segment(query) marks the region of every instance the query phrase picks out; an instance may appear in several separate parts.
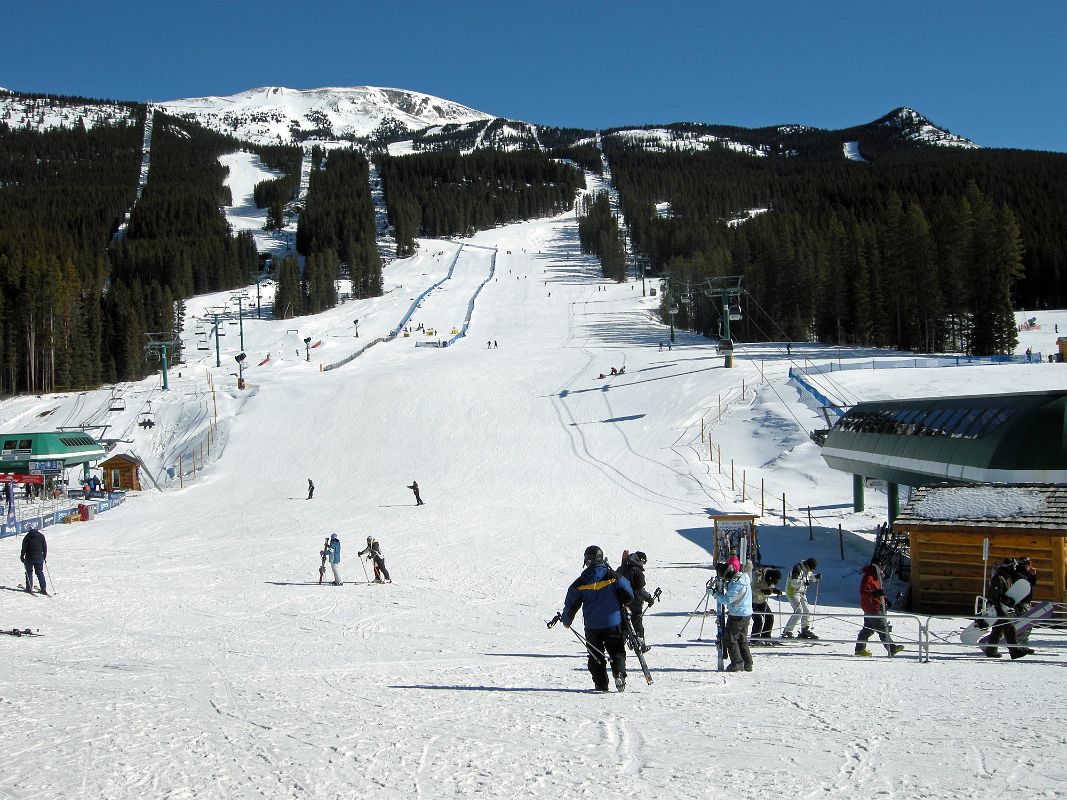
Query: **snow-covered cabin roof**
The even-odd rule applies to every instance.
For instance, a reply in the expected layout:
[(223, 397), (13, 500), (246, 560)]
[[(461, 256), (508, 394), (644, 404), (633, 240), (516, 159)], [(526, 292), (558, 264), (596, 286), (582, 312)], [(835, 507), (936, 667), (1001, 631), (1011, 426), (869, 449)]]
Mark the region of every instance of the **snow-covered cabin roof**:
[(1067, 537), (1067, 486), (1042, 484), (1016, 484), (1012, 485), (934, 486), (918, 488), (894, 522), (894, 526), (907, 530), (931, 528), (982, 528), (1030, 529), (1061, 532)]

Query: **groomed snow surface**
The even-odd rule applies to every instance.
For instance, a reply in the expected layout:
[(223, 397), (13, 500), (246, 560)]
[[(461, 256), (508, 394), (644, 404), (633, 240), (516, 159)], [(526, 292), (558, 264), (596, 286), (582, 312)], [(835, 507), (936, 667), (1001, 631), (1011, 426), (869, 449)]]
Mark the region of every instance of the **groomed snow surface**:
[[(107, 416), (166, 489), (141, 493), (90, 523), (47, 528), (53, 598), (20, 593), (19, 539), (0, 539), (0, 628), (40, 628), (40, 638), (0, 637), (0, 796), (14, 798), (692, 797), (903, 798), (1057, 797), (1067, 783), (1064, 657), (1050, 648), (1018, 662), (985, 660), (974, 650), (937, 647), (929, 665), (916, 659), (914, 620), (899, 618), (893, 632), (909, 649), (896, 659), (852, 657), (854, 639), (857, 619), (819, 620), (823, 642), (756, 649), (753, 674), (716, 672), (713, 621), (696, 616), (709, 574), (710, 512), (760, 511), (763, 561), (785, 567), (815, 555), (823, 575), (817, 611), (856, 613), (859, 573), (885, 511), (884, 495), (869, 489), (866, 513), (851, 514), (851, 477), (827, 469), (807, 434), (822, 423), (788, 384), (785, 346), (745, 347), (729, 371), (709, 341), (679, 331), (673, 350), (639, 283), (604, 284), (578, 247), (574, 217), (567, 216), (486, 231), (467, 243), (423, 241), (418, 256), (389, 264), (382, 298), (348, 303), (316, 317), (274, 321), (244, 319), (247, 392), (235, 390), (239, 328), (226, 322), (219, 354), (196, 349), (196, 317), (227, 294), (192, 301), (185, 363), (172, 369), (166, 394), (156, 377), (122, 387), (128, 411), (106, 412), (107, 392), (11, 399), (0, 405), (2, 431), (21, 430)], [(616, 565), (624, 548), (649, 553), (648, 585), (664, 593), (646, 617), (654, 684), (646, 686), (632, 656), (626, 693), (594, 694), (580, 643), (562, 626), (546, 629), (591, 543), (602, 547)], [(834, 373), (834, 380), (863, 380), (863, 396), (897, 395), (905, 385), (946, 394), (1063, 385), (1064, 364)], [(341, 368), (320, 372), (396, 326), (421, 292), (443, 278), (455, 260), (454, 281), (427, 295), (411, 321), (439, 331), (382, 342)], [(468, 336), (445, 348), (413, 346), (461, 326), (470, 294), (492, 269), (492, 254), (470, 244), (497, 247), (494, 276), (477, 297)], [(380, 539), (395, 584), (371, 585), (355, 556), (369, 534)], [(341, 537), (343, 586), (317, 585), (322, 541), (335, 531)], [(793, 363), (870, 358), (872, 353), (793, 345)], [(192, 449), (207, 458), (183, 485), (167, 470)], [(147, 399), (158, 424), (147, 430), (134, 425)], [(961, 623), (934, 623), (937, 634), (953, 641)], [(426, 505), (404, 487), (416, 479)], [(816, 515), (812, 542), (803, 509)]]

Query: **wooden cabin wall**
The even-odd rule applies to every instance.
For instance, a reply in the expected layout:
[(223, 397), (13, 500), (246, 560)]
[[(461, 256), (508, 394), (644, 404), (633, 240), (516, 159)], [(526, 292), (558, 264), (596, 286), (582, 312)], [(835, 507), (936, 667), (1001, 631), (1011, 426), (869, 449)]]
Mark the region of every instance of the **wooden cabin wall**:
[(975, 597), (984, 593), (989, 573), (983, 573), (982, 547), (984, 538), (990, 538), (989, 570), (1007, 558), (1029, 556), (1038, 573), (1038, 581), (1034, 591), (1034, 600), (1067, 601), (1065, 550), (1065, 537), (1046, 533), (969, 533), (923, 530), (909, 532), (911, 556), (911, 587), (912, 609), (924, 613), (963, 614), (973, 613)]

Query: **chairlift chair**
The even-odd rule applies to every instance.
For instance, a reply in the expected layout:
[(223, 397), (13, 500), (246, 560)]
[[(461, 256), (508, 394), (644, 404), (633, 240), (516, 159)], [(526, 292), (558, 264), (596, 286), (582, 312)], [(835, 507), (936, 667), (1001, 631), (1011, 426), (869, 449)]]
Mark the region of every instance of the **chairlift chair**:
[(732, 321), (739, 321), (743, 319), (741, 308), (739, 304), (730, 304), (728, 308), (729, 319)]
[(126, 407), (124, 398), (113, 396), (110, 401), (108, 411), (123, 411)]
[(197, 350), (202, 351), (206, 351), (210, 349), (209, 345), (206, 339), (204, 340), (197, 340)]
[(724, 338), (718, 341), (717, 346), (717, 353), (720, 354), (732, 353), (734, 348), (733, 345), (733, 340)]

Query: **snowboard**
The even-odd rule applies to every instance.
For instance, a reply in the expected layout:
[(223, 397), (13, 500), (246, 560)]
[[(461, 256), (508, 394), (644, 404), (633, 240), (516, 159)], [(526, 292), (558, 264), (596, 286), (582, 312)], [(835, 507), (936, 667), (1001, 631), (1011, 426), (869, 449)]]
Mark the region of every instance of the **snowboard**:
[[(997, 618), (997, 613), (992, 606), (987, 606), (982, 615), (977, 618), (974, 622), (960, 633), (960, 639), (964, 644), (981, 646), (985, 643)], [(1034, 626), (1042, 620), (1052, 617), (1054, 609), (1053, 602), (1042, 602), (1034, 605), (1023, 614), (1015, 618), (1012, 623), (1016, 631), (1017, 638), (1022, 641), (1024, 637), (1028, 636)]]

